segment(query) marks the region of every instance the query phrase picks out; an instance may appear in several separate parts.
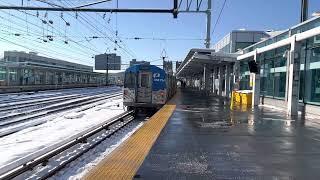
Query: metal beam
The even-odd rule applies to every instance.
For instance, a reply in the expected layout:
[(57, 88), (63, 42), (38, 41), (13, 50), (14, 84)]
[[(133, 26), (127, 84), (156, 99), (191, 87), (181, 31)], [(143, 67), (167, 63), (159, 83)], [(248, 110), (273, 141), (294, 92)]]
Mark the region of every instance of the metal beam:
[(88, 8), (72, 8), (64, 7), (66, 8), (58, 7), (43, 7), (23, 6), (0, 6), (0, 9), (5, 10), (28, 10), (33, 11), (31, 10), (40, 11), (65, 11), (84, 12), (110, 12), (129, 13), (174, 13), (175, 11), (175, 9), (116, 9)]

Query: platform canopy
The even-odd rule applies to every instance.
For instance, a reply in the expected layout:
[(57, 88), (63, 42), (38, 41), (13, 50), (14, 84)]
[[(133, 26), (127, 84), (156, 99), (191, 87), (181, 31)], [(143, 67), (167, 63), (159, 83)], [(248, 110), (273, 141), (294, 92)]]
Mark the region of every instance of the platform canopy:
[(191, 49), (182, 63), (177, 70), (176, 74), (177, 78), (189, 77), (203, 72), (203, 69), (205, 65), (208, 69), (212, 69), (215, 67), (223, 65), (231, 64), (235, 62), (236, 62), (237, 58), (240, 54), (232, 53), (214, 52), (216, 51), (213, 49), (199, 49), (193, 48), (195, 49)]

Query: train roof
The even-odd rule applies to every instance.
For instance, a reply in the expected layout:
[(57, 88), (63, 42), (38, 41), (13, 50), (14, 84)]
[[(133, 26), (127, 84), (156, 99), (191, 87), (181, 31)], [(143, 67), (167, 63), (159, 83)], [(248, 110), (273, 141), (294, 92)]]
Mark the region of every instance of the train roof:
[(165, 72), (164, 70), (154, 65), (150, 65), (136, 64), (138, 65), (134, 65), (128, 68), (127, 68), (125, 72), (137, 72), (141, 70), (151, 70), (153, 72)]

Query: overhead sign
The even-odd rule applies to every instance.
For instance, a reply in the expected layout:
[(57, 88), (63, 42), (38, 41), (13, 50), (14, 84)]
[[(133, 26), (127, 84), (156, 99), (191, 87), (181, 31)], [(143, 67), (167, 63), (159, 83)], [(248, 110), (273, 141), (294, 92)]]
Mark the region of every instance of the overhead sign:
[(121, 70), (121, 56), (117, 56), (116, 54), (100, 54), (95, 56), (95, 70)]

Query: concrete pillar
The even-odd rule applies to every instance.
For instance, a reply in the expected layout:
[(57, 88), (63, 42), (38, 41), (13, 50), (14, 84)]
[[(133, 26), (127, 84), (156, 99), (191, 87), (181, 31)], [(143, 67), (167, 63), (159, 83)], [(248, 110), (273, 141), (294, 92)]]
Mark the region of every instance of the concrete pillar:
[(233, 89), (238, 90), (240, 89), (240, 61), (236, 61), (233, 66), (233, 73), (234, 77), (233, 84), (234, 82)]
[(206, 90), (207, 83), (206, 78), (207, 80), (207, 74), (206, 76), (207, 72), (206, 73), (207, 70), (206, 65), (204, 65), (203, 68), (203, 75), (201, 79), (202, 81), (203, 90), (206, 91), (207, 89)]
[(213, 81), (212, 79), (213, 83), (212, 81), (213, 85), (213, 94), (217, 94), (215, 92), (217, 91), (215, 91), (217, 87), (216, 86), (215, 82), (216, 76), (216, 72), (217, 70), (215, 66), (213, 69)]
[(234, 71), (234, 63), (231, 63), (230, 66), (230, 94), (234, 89), (235, 78)]
[(288, 58), (289, 64), (289, 68), (288, 66), (289, 71), (288, 84), (288, 91), (287, 114), (293, 116), (294, 116), (298, 115), (299, 95), (299, 91), (300, 71), (300, 54), (301, 44), (295, 41), (295, 37), (294, 35), (291, 44), (291, 48), (287, 58)]
[(225, 95), (226, 97), (230, 97), (230, 71), (231, 73), (230, 69), (230, 65), (228, 64), (226, 65), (225, 66)]
[[(252, 93), (253, 91), (252, 98), (252, 106), (258, 106), (260, 103), (260, 72), (256, 73), (258, 74), (253, 73), (251, 74), (253, 82), (252, 87)], [(257, 51), (255, 51), (254, 57), (254, 61), (257, 61)]]
[(210, 72), (207, 66), (208, 65), (204, 65), (203, 76), (203, 85), (204, 91), (209, 93), (210, 91), (210, 80), (209, 82), (210, 78)]
[(223, 90), (222, 92), (223, 84), (223, 66), (219, 66), (219, 80), (218, 95), (221, 96), (222, 96)]

